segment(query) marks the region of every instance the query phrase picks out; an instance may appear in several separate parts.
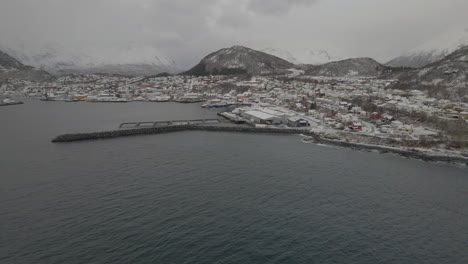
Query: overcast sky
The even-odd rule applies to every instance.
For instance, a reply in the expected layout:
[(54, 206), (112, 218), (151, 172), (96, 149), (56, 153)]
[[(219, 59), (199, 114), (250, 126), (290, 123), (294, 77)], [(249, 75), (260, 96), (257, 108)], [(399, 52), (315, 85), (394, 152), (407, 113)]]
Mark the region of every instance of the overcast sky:
[(221, 48), (239, 44), (258, 49), (269, 47), (285, 49), (294, 52), (323, 49), (334, 55), (351, 57), (368, 56), (384, 62), (448, 30), (455, 28), (468, 28), (468, 0), (197, 0), (0, 0), (0, 43), (11, 45), (15, 43), (26, 43), (28, 47), (46, 45), (52, 43), (72, 49), (87, 47), (102, 49), (125, 47), (132, 43), (143, 46), (153, 46), (180, 65), (186, 67), (193, 65), (208, 53)]

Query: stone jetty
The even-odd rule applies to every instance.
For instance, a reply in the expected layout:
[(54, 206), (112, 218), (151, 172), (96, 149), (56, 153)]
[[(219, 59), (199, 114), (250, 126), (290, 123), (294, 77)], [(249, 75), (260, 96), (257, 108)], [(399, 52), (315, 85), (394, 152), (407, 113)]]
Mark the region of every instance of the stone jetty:
[(202, 131), (225, 132), (253, 133), (270, 134), (300, 134), (309, 137), (313, 142), (335, 146), (344, 147), (361, 150), (375, 150), (381, 153), (395, 153), (407, 157), (421, 159), (427, 161), (438, 161), (452, 163), (460, 163), (468, 165), (468, 158), (460, 156), (436, 155), (428, 154), (423, 152), (377, 145), (371, 145), (326, 139), (315, 133), (310, 131), (297, 129), (263, 128), (250, 127), (246, 126), (233, 126), (211, 125), (175, 125), (177, 126), (154, 127), (108, 131), (86, 133), (66, 134), (58, 136), (51, 141), (54, 143), (61, 143), (113, 138), (143, 135), (149, 135), (176, 132), (185, 131)]
[(66, 134), (58, 136), (52, 140), (53, 143), (66, 142), (72, 142), (88, 140), (104, 139), (129, 136), (157, 134), (182, 131), (210, 131), (233, 132), (255, 133), (276, 134), (306, 134), (309, 136), (316, 137), (316, 135), (308, 131), (293, 129), (260, 128), (241, 126), (233, 126), (199, 125), (177, 125), (173, 126), (169, 126), (153, 127), (132, 129), (128, 129), (108, 131), (87, 133)]

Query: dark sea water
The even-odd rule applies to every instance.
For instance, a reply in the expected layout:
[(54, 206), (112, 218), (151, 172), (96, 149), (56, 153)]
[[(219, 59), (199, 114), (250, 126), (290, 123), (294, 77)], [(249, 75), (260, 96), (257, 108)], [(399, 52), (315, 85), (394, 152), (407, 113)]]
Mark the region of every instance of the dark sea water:
[(60, 133), (114, 129), (120, 122), (215, 117), (217, 112), (202, 109), (197, 105), (162, 103), (97, 104), (89, 103), (59, 103), (27, 101), (25, 105), (0, 107), (0, 263), (10, 264), (37, 263), (267, 263), (468, 263), (468, 168), (440, 163), (430, 163), (389, 154), (381, 154), (303, 143), (300, 136), (243, 134), (206, 132), (186, 132), (65, 144), (53, 144), (49, 141)]

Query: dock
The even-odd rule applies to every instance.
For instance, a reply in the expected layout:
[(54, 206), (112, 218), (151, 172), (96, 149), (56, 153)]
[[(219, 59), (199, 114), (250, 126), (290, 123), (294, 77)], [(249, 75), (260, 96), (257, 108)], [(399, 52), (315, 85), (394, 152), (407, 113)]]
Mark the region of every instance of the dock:
[(311, 142), (325, 144), (333, 146), (344, 147), (361, 150), (376, 150), (382, 153), (393, 153), (407, 157), (421, 159), (427, 161), (438, 161), (452, 163), (468, 164), (468, 158), (459, 156), (435, 155), (409, 150), (395, 148), (377, 145), (371, 145), (335, 140), (326, 139), (315, 133), (309, 130), (293, 129), (267, 128), (260, 128), (245, 126), (228, 126), (220, 124), (207, 124), (203, 125), (179, 125), (152, 127), (143, 127), (110, 131), (68, 134), (60, 135), (52, 140), (53, 143), (77, 142), (82, 141), (134, 136), (151, 135), (177, 132), (190, 131), (222, 132), (241, 133), (274, 134), (285, 134), (289, 135), (296, 134), (300, 134), (309, 137)]
[(246, 121), (240, 117), (231, 113), (227, 112), (221, 112), (223, 113), (219, 113), (216, 115), (223, 117), (228, 120), (236, 124), (241, 124), (246, 123)]
[(217, 119), (194, 119), (192, 120), (176, 120), (162, 121), (130, 122), (121, 123), (119, 126), (119, 129), (128, 129), (141, 128), (162, 127), (172, 126), (189, 125), (198, 125), (217, 124), (229, 122), (227, 120)]

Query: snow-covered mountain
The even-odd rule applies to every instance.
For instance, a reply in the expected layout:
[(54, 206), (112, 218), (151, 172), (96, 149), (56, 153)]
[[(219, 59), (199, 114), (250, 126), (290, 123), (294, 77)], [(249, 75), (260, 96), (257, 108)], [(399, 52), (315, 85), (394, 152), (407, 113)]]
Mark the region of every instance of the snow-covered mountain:
[(40, 47), (36, 46), (15, 45), (4, 49), (15, 58), (25, 64), (33, 66), (47, 71), (53, 74), (58, 75), (68, 73), (103, 73), (127, 75), (154, 75), (163, 72), (177, 73), (179, 70), (174, 62), (163, 55), (156, 49), (150, 46), (143, 46), (134, 44), (130, 44), (126, 47), (122, 48), (114, 48), (110, 47), (105, 49), (83, 48), (78, 50), (64, 47), (57, 45), (49, 45)]
[(0, 50), (0, 72), (5, 72), (19, 70), (23, 70), (27, 69), (27, 67), (17, 60), (12, 57), (8, 54)]
[(468, 102), (468, 46), (464, 46), (440, 60), (430, 64), (422, 68), (404, 72), (398, 76), (399, 81), (394, 88), (405, 89), (418, 89), (428, 91), (431, 96), (442, 98), (449, 98), (455, 101), (463, 101)]
[(306, 69), (305, 73), (309, 75), (320, 76), (342, 77), (347, 76), (379, 76), (389, 68), (370, 58), (353, 58), (344, 60), (330, 62), (322, 65), (314, 65), (310, 66)]
[(295, 64), (301, 64), (297, 58), (290, 52), (289, 51), (277, 48), (273, 48), (269, 47), (270, 48), (266, 48), (259, 50), (261, 51), (268, 54), (275, 56), (292, 63)]
[(26, 66), (8, 54), (0, 50), (0, 82), (1, 82), (7, 79), (22, 79), (34, 81), (41, 81), (53, 78), (48, 73), (43, 71), (37, 70), (30, 66)]
[(241, 46), (233, 46), (233, 47), (221, 49), (208, 55), (200, 61), (201, 62), (185, 73), (187, 75), (199, 75), (220, 74), (224, 75), (233, 74), (242, 74), (246, 73), (259, 75), (262, 74), (269, 74), (284, 73), (288, 69), (293, 68), (294, 64), (275, 56), (266, 53)]
[(324, 64), (330, 62), (345, 59), (342, 57), (330, 55), (328, 51), (322, 49), (318, 50), (304, 50), (292, 52), (283, 49), (270, 47), (268, 48), (261, 49), (261, 51), (278, 57), (297, 65), (302, 64), (310, 64), (315, 65)]
[(321, 50), (306, 50), (296, 55), (299, 56), (301, 63), (304, 64), (323, 64), (331, 62), (346, 59), (343, 57), (332, 55), (327, 51), (323, 49), (319, 49)]
[(387, 66), (398, 67), (412, 67), (416, 68), (423, 67), (431, 63), (438, 61), (461, 47), (468, 45), (468, 28), (463, 29), (456, 29), (445, 33), (427, 42), (386, 63)]

